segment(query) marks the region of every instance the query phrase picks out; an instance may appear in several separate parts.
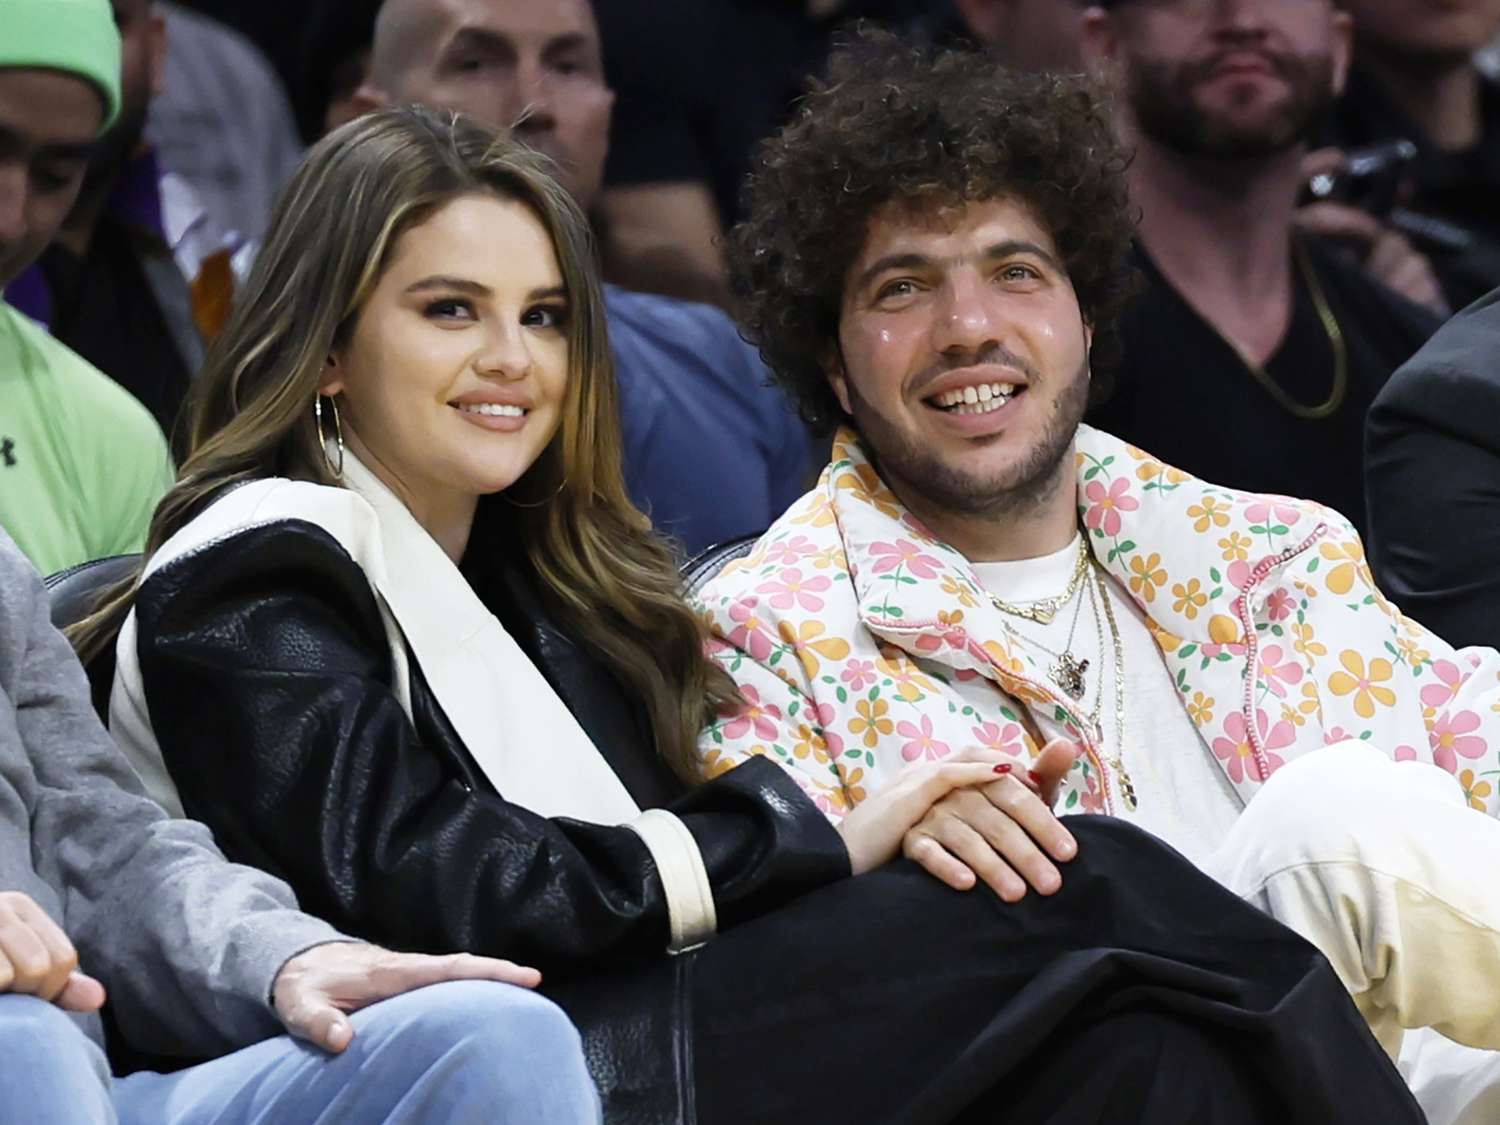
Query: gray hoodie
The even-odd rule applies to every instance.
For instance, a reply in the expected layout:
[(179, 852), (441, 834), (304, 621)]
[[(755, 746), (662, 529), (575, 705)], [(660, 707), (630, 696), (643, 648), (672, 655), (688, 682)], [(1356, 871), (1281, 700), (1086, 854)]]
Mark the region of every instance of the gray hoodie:
[[(6, 534), (0, 530), (0, 890), (25, 892), (62, 926), (78, 949), (82, 969), (104, 981), (112, 1011), (125, 1036), (140, 1049), (161, 1054), (214, 1056), (281, 1031), (269, 1002), (271, 984), (286, 960), (309, 947), (342, 937), (328, 925), (298, 911), (289, 887), (262, 872), (226, 862), (203, 825), (170, 817), (149, 799), (93, 711), (84, 674), (65, 639), (52, 627), (43, 583)], [(100, 1021), (93, 1015), (80, 1018), (85, 1031), (102, 1042)]]

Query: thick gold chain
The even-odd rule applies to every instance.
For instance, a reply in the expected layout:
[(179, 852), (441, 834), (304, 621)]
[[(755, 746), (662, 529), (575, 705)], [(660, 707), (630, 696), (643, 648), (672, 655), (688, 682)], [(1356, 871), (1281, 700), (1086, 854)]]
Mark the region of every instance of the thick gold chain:
[(1022, 603), (1005, 602), (993, 593), (988, 594), (995, 608), (1005, 613), (1041, 624), (1049, 624), (1054, 618), (1059, 609), (1068, 604), (1077, 593), (1085, 578), (1092, 555), (1085, 540), (1080, 535), (1078, 556), (1067, 587), (1060, 595)]
[(1237, 355), (1248, 372), (1284, 410), (1303, 420), (1318, 420), (1329, 417), (1342, 405), (1347, 392), (1348, 376), (1348, 359), (1346, 341), (1302, 242), (1294, 240), (1293, 247), (1295, 261), (1307, 287), (1316, 312), (1331, 345), (1334, 359), (1333, 383), (1328, 398), (1317, 405), (1307, 405), (1294, 399), (1235, 341), (1222, 332), (1210, 321), (1204, 321)]

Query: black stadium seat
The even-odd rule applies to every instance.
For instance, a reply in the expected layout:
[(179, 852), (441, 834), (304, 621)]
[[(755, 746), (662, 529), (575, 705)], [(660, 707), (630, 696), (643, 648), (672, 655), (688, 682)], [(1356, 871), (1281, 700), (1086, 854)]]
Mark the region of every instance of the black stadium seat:
[(695, 595), (730, 562), (746, 557), (761, 537), (761, 532), (718, 543), (708, 547), (680, 566), (684, 593), (689, 596)]
[(83, 620), (94, 608), (100, 594), (105, 588), (128, 576), (141, 560), (137, 553), (107, 557), (83, 563), (48, 576), (44, 581), (49, 594), (51, 618), (54, 625), (61, 629)]

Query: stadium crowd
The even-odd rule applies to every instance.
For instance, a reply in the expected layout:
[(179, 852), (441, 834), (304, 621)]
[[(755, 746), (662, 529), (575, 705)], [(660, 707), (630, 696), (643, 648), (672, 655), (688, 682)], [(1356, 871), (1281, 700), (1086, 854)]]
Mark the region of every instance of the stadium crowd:
[(1500, 0), (306, 0), (0, 0), (0, 1117), (33, 1123), (377, 1122), (1226, 1125), (1500, 1122), (1500, 532)]

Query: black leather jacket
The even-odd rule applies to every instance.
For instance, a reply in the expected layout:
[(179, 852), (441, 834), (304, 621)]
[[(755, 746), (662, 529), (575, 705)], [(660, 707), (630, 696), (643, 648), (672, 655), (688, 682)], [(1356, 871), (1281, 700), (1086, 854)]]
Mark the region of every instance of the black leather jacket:
[[(536, 965), (555, 983), (625, 966), (664, 961), (669, 928), (662, 888), (646, 846), (631, 829), (535, 815), (494, 791), (441, 711), (412, 658), (410, 722), (392, 689), (390, 653), (374, 595), (363, 571), (328, 533), (309, 522), (289, 520), (253, 527), (166, 564), (143, 583), (135, 605), (139, 663), (153, 730), (188, 815), (209, 823), (226, 854), (288, 880), (305, 908), (348, 932), (398, 948), (433, 951), (467, 950)], [(553, 627), (521, 566), (478, 538), (463, 566), (475, 589), (532, 657), (642, 808), (669, 805), (695, 836), (709, 876), (721, 930), (848, 873), (847, 853), (828, 823), (779, 766), (758, 760), (688, 791), (656, 756), (641, 708), (603, 666)], [(659, 1067), (684, 1048), (671, 994), (655, 989), (648, 1010), (609, 1016), (653, 1027), (638, 1052)], [(672, 1083), (659, 1073), (630, 1079), (638, 1087)], [(669, 1121), (677, 1114), (645, 1107), (638, 1119)], [(586, 979), (570, 993), (588, 995)]]

